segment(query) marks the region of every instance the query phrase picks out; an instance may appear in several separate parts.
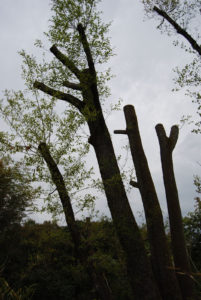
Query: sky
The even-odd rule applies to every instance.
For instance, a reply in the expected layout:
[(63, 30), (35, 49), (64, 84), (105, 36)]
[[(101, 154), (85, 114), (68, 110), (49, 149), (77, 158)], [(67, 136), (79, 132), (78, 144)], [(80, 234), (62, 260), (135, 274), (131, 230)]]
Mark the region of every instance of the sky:
[[(122, 99), (122, 106), (129, 104), (134, 105), (137, 114), (142, 140), (164, 215), (165, 217), (167, 212), (160, 159), (159, 146), (154, 126), (159, 123), (163, 124), (168, 134), (172, 125), (179, 124), (182, 115), (194, 113), (195, 109), (189, 98), (185, 96), (183, 91), (174, 93), (170, 90), (174, 87), (173, 81), (174, 75), (173, 68), (184, 65), (191, 57), (179, 48), (172, 46), (172, 38), (161, 33), (156, 29), (157, 23), (153, 20), (145, 20), (143, 7), (139, 0), (103, 0), (100, 7), (103, 12), (103, 18), (106, 22), (112, 21), (110, 33), (111, 42), (116, 54), (109, 62), (112, 72), (116, 76), (110, 81), (111, 95), (109, 101), (114, 102), (120, 98)], [(25, 86), (20, 76), (21, 72), (21, 60), (17, 52), (23, 48), (30, 54), (40, 55), (39, 50), (34, 48), (34, 40), (39, 39), (43, 40), (43, 32), (48, 30), (48, 21), (51, 15), (49, 0), (8, 0), (0, 2), (0, 31), (1, 41), (0, 70), (0, 90), (8, 89), (19, 90)], [(183, 216), (194, 208), (195, 187), (193, 185), (193, 175), (201, 174), (199, 162), (201, 162), (200, 147), (200, 136), (191, 133), (191, 127), (186, 125), (181, 128), (178, 142), (173, 154), (175, 174), (179, 193)], [(122, 148), (127, 142), (127, 136), (114, 135), (113, 131), (117, 129), (125, 129), (125, 123), (123, 110), (111, 114), (106, 120), (113, 140), (116, 154), (126, 155)], [(138, 190), (132, 189), (129, 195), (130, 204), (137, 219), (139, 220), (139, 214), (142, 210), (142, 204)], [(102, 194), (97, 202), (97, 207), (101, 213), (109, 215), (106, 201)], [(42, 215), (33, 216), (38, 221), (42, 221), (48, 216)], [(96, 160), (92, 150), (89, 157), (96, 165)], [(127, 161), (132, 168), (132, 160)], [(0, 120), (1, 131), (4, 125)]]

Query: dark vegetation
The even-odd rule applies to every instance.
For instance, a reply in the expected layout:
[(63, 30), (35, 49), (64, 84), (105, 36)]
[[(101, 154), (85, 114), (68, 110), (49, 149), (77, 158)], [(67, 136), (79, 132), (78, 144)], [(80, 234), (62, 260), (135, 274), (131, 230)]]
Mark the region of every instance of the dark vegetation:
[[(85, 252), (87, 247), (91, 247), (90, 257), (82, 264), (76, 260), (73, 246), (68, 228), (59, 226), (50, 222), (46, 222), (43, 224), (37, 224), (31, 220), (26, 222), (23, 226), (18, 225), (17, 227), (9, 229), (5, 235), (1, 235), (1, 245), (0, 249), (1, 263), (1, 275), (9, 284), (16, 291), (23, 287), (28, 287), (33, 286), (34, 292), (33, 299), (98, 299), (95, 288), (87, 270), (93, 261), (96, 269), (96, 276), (103, 274), (105, 280), (111, 290), (114, 299), (129, 299), (129, 287), (127, 283), (127, 279), (125, 267), (124, 257), (111, 222), (105, 220), (90, 223), (86, 222), (79, 222), (78, 226), (82, 233), (86, 237), (82, 244), (82, 251)], [(1, 299), (7, 299), (6, 297)]]
[[(77, 228), (82, 238), (79, 248), (85, 260), (79, 261), (77, 257), (76, 249), (74, 245), (69, 227), (59, 226), (54, 222), (46, 222), (39, 224), (30, 219), (22, 221), (26, 214), (26, 210), (31, 200), (32, 195), (27, 186), (27, 193), (23, 195), (20, 193), (24, 178), (20, 177), (21, 186), (16, 184), (19, 183), (19, 172), (16, 172), (16, 167), (4, 165), (2, 160), (0, 170), (1, 196), (3, 207), (1, 204), (1, 220), (9, 220), (0, 228), (0, 267), (1, 265), (0, 283), (1, 299), (81, 299), (102, 299), (100, 296), (100, 284), (102, 284), (101, 289), (107, 286), (108, 290), (102, 293), (107, 295), (109, 289), (111, 299), (132, 299), (132, 291), (128, 282), (128, 275), (126, 269), (125, 255), (120, 244), (112, 221), (105, 218), (98, 221), (90, 221), (89, 217), (84, 220), (76, 222)], [(183, 274), (183, 275), (192, 276), (196, 286), (197, 293), (201, 292), (201, 282), (200, 278), (201, 274), (201, 202), (198, 196), (195, 200), (195, 210), (187, 215), (183, 220), (185, 236), (192, 269), (192, 274)], [(150, 247), (147, 231), (147, 227), (145, 224), (140, 227), (140, 232), (146, 247), (146, 252), (149, 258), (152, 251)], [(167, 248), (170, 252), (171, 242), (169, 232), (167, 235)], [(8, 200), (9, 205), (9, 214), (13, 217), (8, 219), (8, 210), (5, 204)], [(16, 196), (15, 201), (9, 202), (12, 196), (14, 190)], [(93, 272), (96, 278), (91, 278)], [(8, 189), (5, 194), (4, 188)], [(27, 200), (22, 202), (22, 198)]]
[[(110, 289), (114, 299), (132, 299), (125, 268), (125, 258), (117, 238), (111, 221), (104, 220), (88, 223), (87, 221), (79, 222), (79, 228), (85, 234), (86, 238), (82, 245), (83, 251), (90, 245), (93, 245), (93, 250), (89, 259), (83, 264), (78, 263), (75, 258), (72, 242), (70, 237), (69, 230), (65, 227), (60, 227), (56, 224), (49, 222), (42, 224), (37, 224), (30, 220), (21, 225), (6, 230), (6, 235), (1, 233), (0, 238), (1, 277), (3, 277), (15, 291), (27, 287), (32, 287), (34, 293), (32, 299), (82, 299), (99, 299), (97, 295), (92, 282), (89, 277), (87, 269), (91, 261), (95, 264), (97, 274), (102, 273)], [(188, 240), (191, 259), (197, 268), (196, 273), (201, 266), (200, 255), (200, 244), (201, 234), (196, 232), (201, 228), (194, 228), (195, 234)], [(193, 217), (185, 223), (186, 233), (192, 232), (192, 227), (187, 224), (192, 221)], [(198, 275), (195, 279), (199, 281)], [(6, 297), (1, 299), (11, 299)], [(146, 240), (146, 231), (144, 237)]]
[[(4, 231), (0, 233), (0, 255), (1, 275), (15, 291), (27, 289), (33, 291), (33, 300), (44, 299), (57, 299), (61, 300), (74, 299), (99, 299), (93, 284), (88, 274), (88, 268), (92, 260), (96, 268), (97, 274), (102, 273), (110, 289), (114, 299), (132, 299), (127, 277), (125, 263), (125, 258), (117, 238), (113, 224), (110, 220), (102, 220), (95, 222), (90, 222), (87, 220), (78, 222), (79, 228), (85, 238), (82, 245), (82, 251), (86, 251), (86, 247), (92, 247), (89, 259), (82, 264), (76, 260), (73, 246), (69, 231), (67, 227), (59, 227), (56, 223), (46, 222), (42, 224), (36, 224), (33, 220), (28, 220), (23, 225), (11, 226)], [(201, 284), (198, 273), (201, 268), (200, 244), (201, 240), (200, 224), (201, 220), (201, 209), (197, 206), (196, 210), (184, 219), (185, 234), (187, 238), (187, 244), (194, 270), (197, 275), (193, 278), (198, 282), (197, 287)], [(146, 227), (143, 227), (141, 230), (145, 243), (147, 238)], [(1, 299), (18, 299), (6, 296)], [(147, 251), (150, 251), (147, 243)]]

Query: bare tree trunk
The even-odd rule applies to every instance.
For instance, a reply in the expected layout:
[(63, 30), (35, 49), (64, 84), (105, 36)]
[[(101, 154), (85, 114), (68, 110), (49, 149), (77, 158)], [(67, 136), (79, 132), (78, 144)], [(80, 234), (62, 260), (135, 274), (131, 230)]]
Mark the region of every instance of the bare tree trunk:
[(162, 124), (158, 124), (156, 127), (156, 130), (159, 142), (164, 183), (166, 195), (168, 209), (170, 225), (171, 238), (173, 254), (175, 266), (177, 273), (178, 278), (182, 293), (184, 299), (196, 299), (194, 293), (194, 285), (193, 281), (191, 277), (191, 269), (184, 235), (182, 217), (179, 200), (176, 182), (174, 172), (172, 156), (172, 153), (176, 144), (178, 137), (179, 130), (177, 126), (173, 126), (171, 129), (170, 136), (167, 138), (164, 128)]
[(117, 163), (111, 139), (103, 117), (99, 115), (98, 121), (97, 118), (92, 122), (88, 122), (91, 134), (89, 141), (93, 146), (96, 154), (103, 183), (110, 210), (113, 220), (121, 245), (125, 252), (127, 261), (127, 269), (134, 295), (134, 299), (160, 299), (152, 273), (150, 263), (147, 257), (142, 239), (136, 222), (131, 210), (123, 184), (119, 169)]
[(127, 126), (125, 131), (115, 131), (115, 133), (122, 133), (128, 135), (129, 143), (137, 178), (137, 182), (134, 186), (138, 187), (142, 198), (145, 214), (147, 226), (148, 237), (150, 245), (152, 266), (161, 294), (163, 299), (181, 299), (180, 292), (174, 270), (172, 270), (172, 265), (164, 228), (162, 213), (151, 175), (146, 157), (143, 148), (139, 131), (137, 119), (133, 105), (128, 105), (124, 107), (124, 112)]

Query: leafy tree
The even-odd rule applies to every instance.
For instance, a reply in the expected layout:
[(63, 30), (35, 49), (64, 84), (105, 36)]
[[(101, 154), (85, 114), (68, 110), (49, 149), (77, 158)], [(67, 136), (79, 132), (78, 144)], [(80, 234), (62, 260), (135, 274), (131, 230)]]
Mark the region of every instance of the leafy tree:
[(34, 198), (37, 196), (37, 191), (32, 188), (31, 185), (29, 176), (26, 173), (27, 170), (17, 163), (9, 165), (10, 158), (6, 158), (0, 160), (0, 231), (1, 233), (13, 226), (20, 223), (27, 214), (33, 203)]
[(29, 175), (27, 173), (27, 169), (20, 164), (12, 162), (11, 157), (5, 157), (0, 160), (0, 244), (1, 254), (0, 263), (1, 267), (0, 272), (0, 299), (31, 299), (34, 291), (34, 286), (25, 287), (24, 289), (20, 289), (14, 290), (9, 284), (4, 277), (2, 273), (6, 263), (9, 259), (10, 249), (12, 254), (12, 252), (18, 242), (16, 231), (20, 226), (20, 224), (23, 220), (33, 208), (33, 203), (37, 194), (37, 189), (32, 188)]
[[(15, 92), (5, 91), (5, 99), (2, 101), (0, 109), (3, 117), (15, 134), (1, 133), (2, 152), (11, 149), (12, 153), (21, 152), (25, 163), (30, 169), (32, 181), (37, 183), (40, 181), (51, 184), (52, 190), (56, 188), (60, 201), (59, 203), (57, 195), (50, 193), (46, 195), (47, 206), (41, 210), (48, 209), (55, 217), (63, 211), (65, 219), (70, 231), (72, 240), (74, 244), (75, 258), (82, 263), (89, 254), (81, 252), (81, 236), (76, 221), (72, 205), (72, 201), (77, 199), (72, 195), (86, 188), (84, 184), (91, 174), (92, 170), (85, 171), (83, 158), (87, 153), (89, 148), (87, 144), (80, 140), (80, 136), (74, 136), (84, 121), (77, 115), (73, 109), (65, 112), (61, 118), (57, 113), (55, 106), (55, 101), (47, 102), (47, 99), (39, 97), (38, 92), (30, 88), (29, 91), (21, 91)], [(23, 50), (20, 55), (24, 58), (23, 71), (23, 76), (26, 82), (27, 87), (29, 88), (30, 80), (33, 80), (33, 69), (43, 72), (47, 67), (36, 64), (33, 57), (28, 56)], [(94, 197), (86, 193), (82, 201), (80, 200), (78, 204), (81, 209), (86, 207), (90, 209), (93, 205)], [(67, 124), (70, 130), (66, 130), (66, 124)], [(91, 273), (96, 272), (93, 267)], [(43, 159), (46, 164), (47, 168), (44, 166)], [(30, 93), (33, 100), (29, 99)], [(45, 192), (41, 189), (41, 194)], [(24, 126), (20, 125), (22, 121)]]
[[(37, 64), (36, 59), (21, 51), (20, 54), (23, 60), (22, 71), (22, 77), (24, 78), (27, 89), (23, 91), (10, 91), (6, 90), (0, 104), (0, 114), (13, 132), (1, 132), (0, 137), (0, 149), (2, 154), (9, 153), (14, 156), (17, 153), (21, 153), (20, 157), (29, 170), (30, 179), (41, 189), (41, 196), (44, 200), (42, 211), (46, 210), (56, 218), (59, 214), (63, 213), (63, 208), (59, 200), (57, 192), (55, 192), (55, 184), (50, 176), (50, 172), (42, 155), (38, 148), (41, 143), (45, 143), (62, 174), (67, 189), (71, 196), (73, 202), (82, 210), (85, 205), (88, 205), (89, 209), (93, 206), (93, 198), (86, 193), (82, 192), (82, 201), (77, 202), (79, 191), (87, 187), (92, 170), (92, 168), (86, 171), (84, 158), (88, 152), (89, 148), (84, 135), (80, 129), (78, 136), (74, 134), (82, 127), (83, 119), (76, 113), (75, 109), (64, 110), (60, 115), (58, 114), (59, 108), (53, 98), (50, 102), (47, 97), (40, 97), (39, 93), (31, 86), (34, 79), (34, 72), (39, 73), (43, 77), (45, 72), (50, 66), (45, 62)], [(83, 134), (84, 138), (80, 138)]]
[[(182, 69), (176, 66), (175, 71), (177, 75), (174, 80), (176, 86), (174, 90), (176, 91), (182, 88), (185, 90), (187, 95), (191, 97), (193, 103), (195, 103), (197, 107), (197, 115), (192, 122), (195, 124), (193, 132), (197, 133), (201, 133), (201, 128), (200, 130), (201, 123), (200, 119), (201, 115), (201, 92), (199, 88), (201, 80), (200, 74), (201, 68), (201, 61), (200, 30), (200, 14), (201, 0), (192, 0), (188, 1), (184, 0), (165, 0), (161, 1), (155, 0), (142, 0), (146, 13), (149, 18), (155, 18), (160, 22), (157, 28), (163, 33), (170, 35), (177, 35), (182, 36), (182, 39), (176, 38), (173, 43), (175, 46), (179, 46), (187, 52), (191, 54), (192, 58), (191, 62), (186, 64)], [(183, 116), (182, 122), (188, 121), (191, 116)]]
[(33, 299), (60, 299), (64, 300), (71, 299), (101, 299), (97, 295), (87, 269), (89, 264), (94, 263), (97, 269), (97, 273), (104, 273), (104, 277), (113, 294), (114, 299), (130, 299), (130, 291), (127, 278), (125, 264), (125, 258), (116, 235), (112, 222), (104, 219), (97, 222), (78, 221), (79, 229), (85, 236), (82, 247), (93, 247), (93, 254), (82, 264), (74, 258), (73, 246), (68, 227), (59, 227), (56, 223), (46, 222), (42, 224), (37, 224), (30, 219), (26, 222), (14, 232), (18, 238), (18, 242), (14, 245), (7, 245), (7, 249), (0, 248), (1, 259), (6, 253), (8, 257), (2, 273), (6, 280), (16, 292), (20, 287), (29, 286), (34, 286), (34, 292)]
[(37, 81), (34, 82), (34, 87), (48, 95), (52, 96), (66, 102), (77, 109), (85, 119), (88, 125), (90, 133), (89, 142), (93, 147), (95, 151), (108, 203), (118, 236), (122, 246), (126, 254), (128, 272), (133, 292), (136, 298), (150, 299), (158, 297), (158, 292), (155, 284), (154, 279), (139, 230), (129, 204), (122, 180), (108, 129), (106, 125), (100, 101), (106, 90), (103, 85), (104, 81), (108, 79), (108, 73), (106, 72), (102, 82), (100, 73), (96, 72), (95, 64), (101, 64), (107, 61), (113, 53), (107, 37), (108, 25), (102, 23), (98, 14), (95, 9), (97, 5), (98, 1), (87, 0), (87, 1), (58, 1), (52, 1), (53, 16), (51, 20), (50, 30), (47, 34), (48, 39), (54, 45), (49, 49), (55, 57), (53, 61), (54, 67), (51, 74), (47, 73), (45, 77), (36, 74)]
[(193, 267), (195, 272), (197, 271), (201, 272), (201, 258), (200, 254), (201, 246), (201, 229), (200, 231), (201, 225), (201, 201), (199, 197), (195, 197), (195, 210), (192, 212), (188, 213), (186, 217), (184, 219), (184, 226), (186, 238), (187, 240), (189, 253), (192, 260)]

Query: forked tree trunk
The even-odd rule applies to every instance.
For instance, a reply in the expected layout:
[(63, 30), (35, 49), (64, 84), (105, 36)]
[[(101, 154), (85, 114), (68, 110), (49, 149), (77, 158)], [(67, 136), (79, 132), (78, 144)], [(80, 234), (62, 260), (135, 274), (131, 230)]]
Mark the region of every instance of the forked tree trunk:
[(164, 184), (165, 188), (168, 210), (170, 225), (171, 239), (174, 261), (175, 266), (176, 270), (183, 297), (185, 300), (189, 299), (196, 300), (194, 293), (194, 285), (193, 281), (191, 277), (191, 269), (184, 235), (182, 217), (179, 200), (176, 182), (174, 172), (172, 154), (178, 138), (179, 129), (176, 125), (171, 128), (170, 136), (167, 138), (164, 128), (162, 124), (158, 124), (156, 127), (156, 130), (159, 142)]
[(126, 131), (117, 130), (113, 133), (127, 134), (128, 136), (132, 157), (135, 168), (137, 180), (136, 187), (138, 187), (141, 195), (145, 213), (148, 237), (150, 246), (151, 254), (152, 267), (163, 299), (182, 299), (176, 276), (173, 267), (167, 243), (163, 221), (163, 218), (160, 206), (146, 157), (143, 148), (139, 131), (137, 119), (133, 105), (128, 105), (124, 107), (124, 111), (126, 122)]

